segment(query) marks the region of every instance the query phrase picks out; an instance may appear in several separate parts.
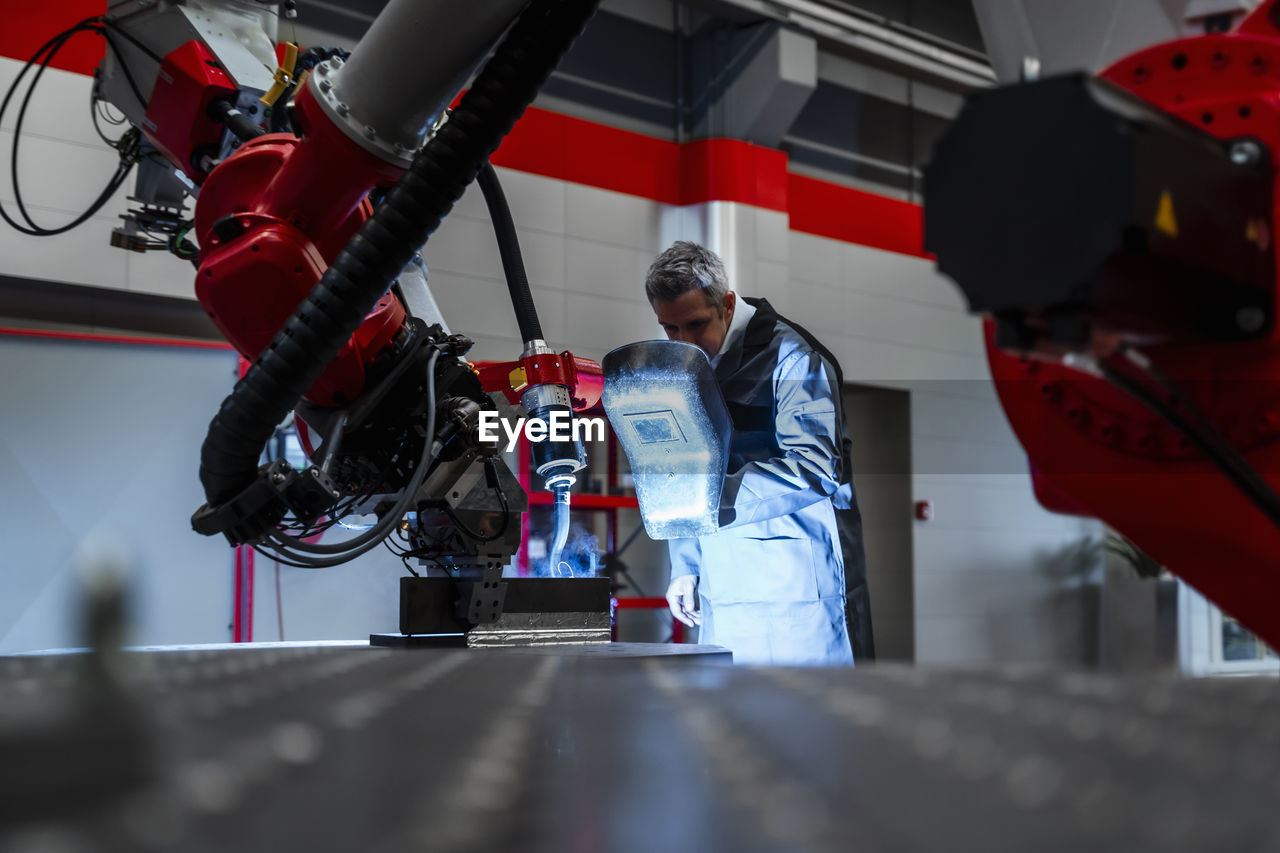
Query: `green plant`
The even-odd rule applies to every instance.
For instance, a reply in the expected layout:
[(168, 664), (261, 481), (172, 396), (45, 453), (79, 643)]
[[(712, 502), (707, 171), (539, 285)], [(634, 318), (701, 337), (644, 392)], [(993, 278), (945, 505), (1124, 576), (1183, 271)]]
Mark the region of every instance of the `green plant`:
[(1061, 585), (1076, 585), (1099, 582), (1102, 560), (1102, 542), (1094, 536), (1088, 535), (1066, 543), (1053, 551), (1041, 553), (1039, 563), (1042, 570), (1052, 579)]
[(1108, 532), (1105, 539), (1104, 546), (1105, 550), (1119, 557), (1134, 570), (1139, 577), (1146, 578), (1158, 578), (1164, 571), (1164, 567), (1127, 538), (1113, 532)]

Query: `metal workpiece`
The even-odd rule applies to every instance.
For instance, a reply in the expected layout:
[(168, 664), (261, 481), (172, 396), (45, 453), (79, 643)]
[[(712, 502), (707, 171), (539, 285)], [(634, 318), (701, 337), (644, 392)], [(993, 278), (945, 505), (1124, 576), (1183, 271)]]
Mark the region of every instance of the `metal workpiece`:
[[(376, 645), (540, 645), (564, 642), (608, 642), (611, 612), (610, 584), (607, 578), (500, 578), (460, 579), (437, 577), (404, 577), (400, 579), (400, 637), (428, 637), (434, 639), (397, 639), (396, 635), (377, 635)], [(493, 618), (477, 618), (470, 601), (494, 602)], [(483, 641), (472, 642), (472, 634), (482, 629), (488, 632)]]
[[(1258, 851), (1280, 847), (1274, 804), (1280, 785), (1280, 683), (1273, 678), (1188, 680), (1011, 669), (972, 671), (882, 665), (855, 669), (768, 669), (725, 666), (722, 651), (675, 646), (609, 644), (518, 649), (402, 650), (338, 647), (253, 647), (135, 654), (125, 686), (148, 715), (138, 718), (156, 761), (147, 780), (87, 806), (65, 791), (49, 790), (42, 820), (9, 814), (0, 825), (0, 849), (101, 851), (262, 849), (519, 851), (573, 849), (609, 850), (884, 851)], [(31, 721), (73, 695), (78, 655), (0, 658), (0, 793), (22, 788), (30, 768), (62, 769), (68, 787), (104, 744), (88, 744), (74, 761), (48, 762), (54, 740), (21, 752)]]
[(520, 613), (504, 612), (495, 622), (477, 626), (467, 633), (467, 646), (475, 647), (541, 646), (580, 645), (610, 642), (610, 615), (607, 610), (603, 612)]
[(459, 15), (456, 3), (445, 0), (392, 0), (378, 15), (347, 61), (334, 58), (319, 65), (309, 79), (309, 87), (330, 118), (356, 143), (386, 161), (407, 168), (415, 152), (424, 144), (429, 130), (490, 49), (525, 4), (527, 0), (488, 0), (483, 15)]
[(608, 353), (602, 363), (605, 378), (602, 399), (608, 417), (629, 461), (645, 530), (652, 539), (667, 539), (705, 535), (719, 530), (720, 498), (727, 469), (732, 422), (709, 361), (701, 348), (677, 341), (650, 341), (623, 346)]

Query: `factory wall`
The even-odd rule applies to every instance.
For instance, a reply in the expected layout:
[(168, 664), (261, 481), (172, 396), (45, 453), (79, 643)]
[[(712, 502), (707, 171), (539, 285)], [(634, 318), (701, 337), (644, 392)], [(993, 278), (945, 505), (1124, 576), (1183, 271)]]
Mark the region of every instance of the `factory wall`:
[(196, 472), (201, 437), (211, 409), (235, 379), (236, 355), (226, 348), (168, 347), (0, 334), (0, 576), (0, 652), (81, 645), (84, 641), (83, 616), (84, 578), (105, 570), (124, 580), (130, 613), (128, 640), (143, 643), (216, 642), (228, 640), (232, 595), (229, 551), (223, 542), (194, 534), (187, 519), (202, 500)]
[[(734, 182), (686, 157), (692, 148), (563, 117), (535, 110), (495, 159), (512, 206), (547, 336), (552, 343), (596, 359), (618, 344), (659, 335), (640, 285), (653, 254), (678, 237), (702, 240), (725, 255), (735, 284), (745, 295), (761, 295), (818, 335), (840, 357), (850, 383), (909, 391), (912, 497), (934, 502), (935, 519), (913, 524), (914, 653), (921, 662), (1078, 661), (1088, 616), (1072, 575), (1061, 568), (1072, 544), (1099, 533), (1095, 525), (1045, 513), (1034, 503), (1023, 457), (996, 401), (983, 359), (978, 321), (967, 315), (957, 294), (920, 253), (918, 207), (884, 207), (873, 195), (841, 196), (842, 188), (787, 174), (785, 154), (747, 150)], [(34, 215), (53, 224), (84, 208), (113, 166), (114, 154), (104, 149), (88, 124), (88, 77), (55, 69), (46, 72), (45, 95), (33, 104), (20, 160), (25, 196)], [(496, 246), (479, 192), (472, 188), (425, 249), (435, 296), (452, 327), (476, 339), (476, 358), (509, 358), (521, 345), (507, 303)], [(75, 233), (37, 240), (0, 228), (0, 275), (143, 293), (190, 297), (191, 268), (167, 256), (126, 253), (107, 246), (108, 233), (125, 205), (122, 195)], [(395, 611), (370, 602), (385, 592), (353, 568), (308, 574), (284, 570), (285, 638), (360, 635), (361, 624)], [(275, 639), (273, 571), (259, 571), (258, 639)], [(659, 546), (628, 559), (651, 595), (664, 587)], [(0, 86), (5, 86), (20, 64), (0, 58)], [(6, 174), (0, 181), (0, 198), (11, 207), (13, 196)], [(373, 572), (392, 578), (399, 565), (388, 559)], [(4, 150), (10, 145), (11, 116), (0, 128)], [(859, 200), (843, 207), (823, 194)]]

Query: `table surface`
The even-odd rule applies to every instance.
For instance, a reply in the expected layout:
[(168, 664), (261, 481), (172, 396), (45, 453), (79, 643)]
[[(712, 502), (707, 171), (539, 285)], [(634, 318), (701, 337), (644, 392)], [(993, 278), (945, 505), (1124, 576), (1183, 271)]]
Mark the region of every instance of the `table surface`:
[(266, 644), (254, 647), (190, 647), (146, 653), (32, 655), (0, 660), (0, 851), (183, 850), (538, 850), (605, 851), (710, 850), (990, 851), (1171, 850), (1280, 850), (1280, 682), (1274, 679), (1125, 678), (1021, 669), (971, 671), (883, 665), (858, 669), (768, 669), (731, 666), (714, 648), (631, 645), (530, 650), (403, 650), (344, 645)]

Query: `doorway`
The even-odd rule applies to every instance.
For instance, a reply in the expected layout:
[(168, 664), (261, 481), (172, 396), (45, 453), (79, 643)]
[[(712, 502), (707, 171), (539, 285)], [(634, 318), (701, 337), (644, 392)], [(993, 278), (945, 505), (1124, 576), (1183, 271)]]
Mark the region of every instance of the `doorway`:
[(913, 506), (912, 502), (910, 392), (864, 385), (846, 384), (841, 396), (852, 444), (853, 480), (863, 521), (863, 532), (877, 661), (887, 662), (914, 662), (913, 543)]

